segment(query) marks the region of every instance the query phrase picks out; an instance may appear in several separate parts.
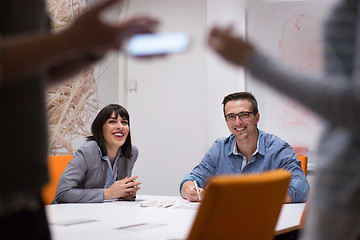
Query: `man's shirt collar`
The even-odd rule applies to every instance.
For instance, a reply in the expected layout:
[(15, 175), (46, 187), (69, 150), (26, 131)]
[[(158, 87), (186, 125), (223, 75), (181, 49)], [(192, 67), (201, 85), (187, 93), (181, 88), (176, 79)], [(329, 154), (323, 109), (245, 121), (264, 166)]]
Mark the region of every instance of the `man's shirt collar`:
[[(265, 154), (265, 150), (264, 141), (263, 132), (261, 130), (257, 129), (258, 130), (258, 134), (257, 147), (254, 153), (253, 152), (253, 156), (257, 153), (258, 153), (264, 156)], [(232, 133), (231, 136), (232, 141), (231, 145), (233, 146), (232, 148), (232, 152), (229, 152), (228, 156), (229, 155), (233, 154), (236, 155), (242, 155), (238, 150), (237, 148), (235, 136)]]

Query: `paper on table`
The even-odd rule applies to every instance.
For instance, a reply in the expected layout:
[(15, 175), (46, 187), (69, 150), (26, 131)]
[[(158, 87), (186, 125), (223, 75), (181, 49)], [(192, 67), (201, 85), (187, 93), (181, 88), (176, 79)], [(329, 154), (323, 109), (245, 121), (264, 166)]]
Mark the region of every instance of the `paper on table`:
[(68, 220), (56, 222), (50, 222), (49, 224), (53, 225), (68, 226), (74, 225), (77, 224), (88, 223), (97, 221), (99, 220), (91, 219), (70, 219), (72, 220)]
[(138, 223), (140, 224), (135, 224), (123, 226), (114, 229), (127, 230), (131, 230), (135, 231), (138, 230), (142, 230), (152, 228), (168, 225), (164, 223)]
[(187, 204), (179, 205), (181, 206), (177, 206), (174, 208), (185, 209), (198, 209), (201, 203), (199, 202), (188, 202)]

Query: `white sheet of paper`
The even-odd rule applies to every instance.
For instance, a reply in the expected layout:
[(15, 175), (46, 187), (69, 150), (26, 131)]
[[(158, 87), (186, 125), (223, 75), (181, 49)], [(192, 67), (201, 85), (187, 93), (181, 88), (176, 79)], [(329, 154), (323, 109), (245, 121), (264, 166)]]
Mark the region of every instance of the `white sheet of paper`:
[(114, 229), (125, 230), (130, 230), (134, 231), (147, 229), (152, 228), (159, 227), (167, 225), (168, 224), (162, 223), (138, 223), (140, 224), (135, 224), (123, 226)]
[(68, 220), (56, 222), (51, 222), (48, 224), (56, 225), (65, 226), (69, 226), (73, 225), (78, 224), (88, 223), (97, 221), (98, 220), (90, 219), (70, 219), (72, 220)]

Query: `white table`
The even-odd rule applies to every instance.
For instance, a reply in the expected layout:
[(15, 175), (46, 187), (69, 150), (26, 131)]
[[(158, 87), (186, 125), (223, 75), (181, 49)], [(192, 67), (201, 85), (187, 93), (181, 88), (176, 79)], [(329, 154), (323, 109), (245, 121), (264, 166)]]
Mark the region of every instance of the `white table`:
[[(180, 197), (160, 196), (142, 195), (138, 195), (136, 202), (118, 201), (99, 203), (73, 204), (66, 204), (50, 205), (46, 206), (46, 211), (53, 240), (77, 240), (81, 239), (92, 240), (97, 240), (101, 239), (110, 240), (114, 239), (119, 240), (123, 239), (130, 240), (185, 240), (190, 230), (199, 205), (198, 203), (190, 203)], [(305, 204), (284, 204), (276, 227), (277, 233), (283, 233), (295, 229), (299, 225), (301, 217)], [(147, 207), (140, 207), (139, 200), (157, 199), (159, 203), (160, 201), (172, 199), (176, 201), (173, 206), (166, 208), (161, 208), (157, 206)], [(132, 228), (116, 229), (124, 226), (144, 224), (139, 227), (150, 227), (143, 229), (134, 229)], [(93, 222), (70, 224), (71, 221), (77, 222), (80, 220), (90, 220)], [(157, 226), (151, 226), (145, 224), (153, 224)]]

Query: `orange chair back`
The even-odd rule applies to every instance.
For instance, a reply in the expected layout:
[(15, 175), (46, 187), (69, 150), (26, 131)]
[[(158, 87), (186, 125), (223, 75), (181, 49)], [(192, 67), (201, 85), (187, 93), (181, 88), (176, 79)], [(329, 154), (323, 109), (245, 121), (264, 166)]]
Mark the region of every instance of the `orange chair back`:
[(307, 174), (307, 169), (308, 157), (306, 156), (301, 156), (299, 155), (297, 156), (298, 158), (301, 162), (301, 166), (306, 176)]
[(289, 172), (283, 169), (278, 169), (272, 171), (240, 175), (215, 176), (210, 181), (206, 189), (205, 194), (198, 211), (189, 234), (188, 240), (208, 240), (231, 239), (262, 240), (273, 240), (275, 228), (280, 211), (285, 199), (291, 176)]
[(61, 176), (61, 175), (71, 159), (73, 155), (62, 155), (60, 156), (49, 156), (48, 159), (48, 166), (50, 179), (49, 181), (44, 187), (42, 191), (42, 197), (45, 205), (46, 204), (50, 204), (55, 197), (56, 190), (58, 182)]

